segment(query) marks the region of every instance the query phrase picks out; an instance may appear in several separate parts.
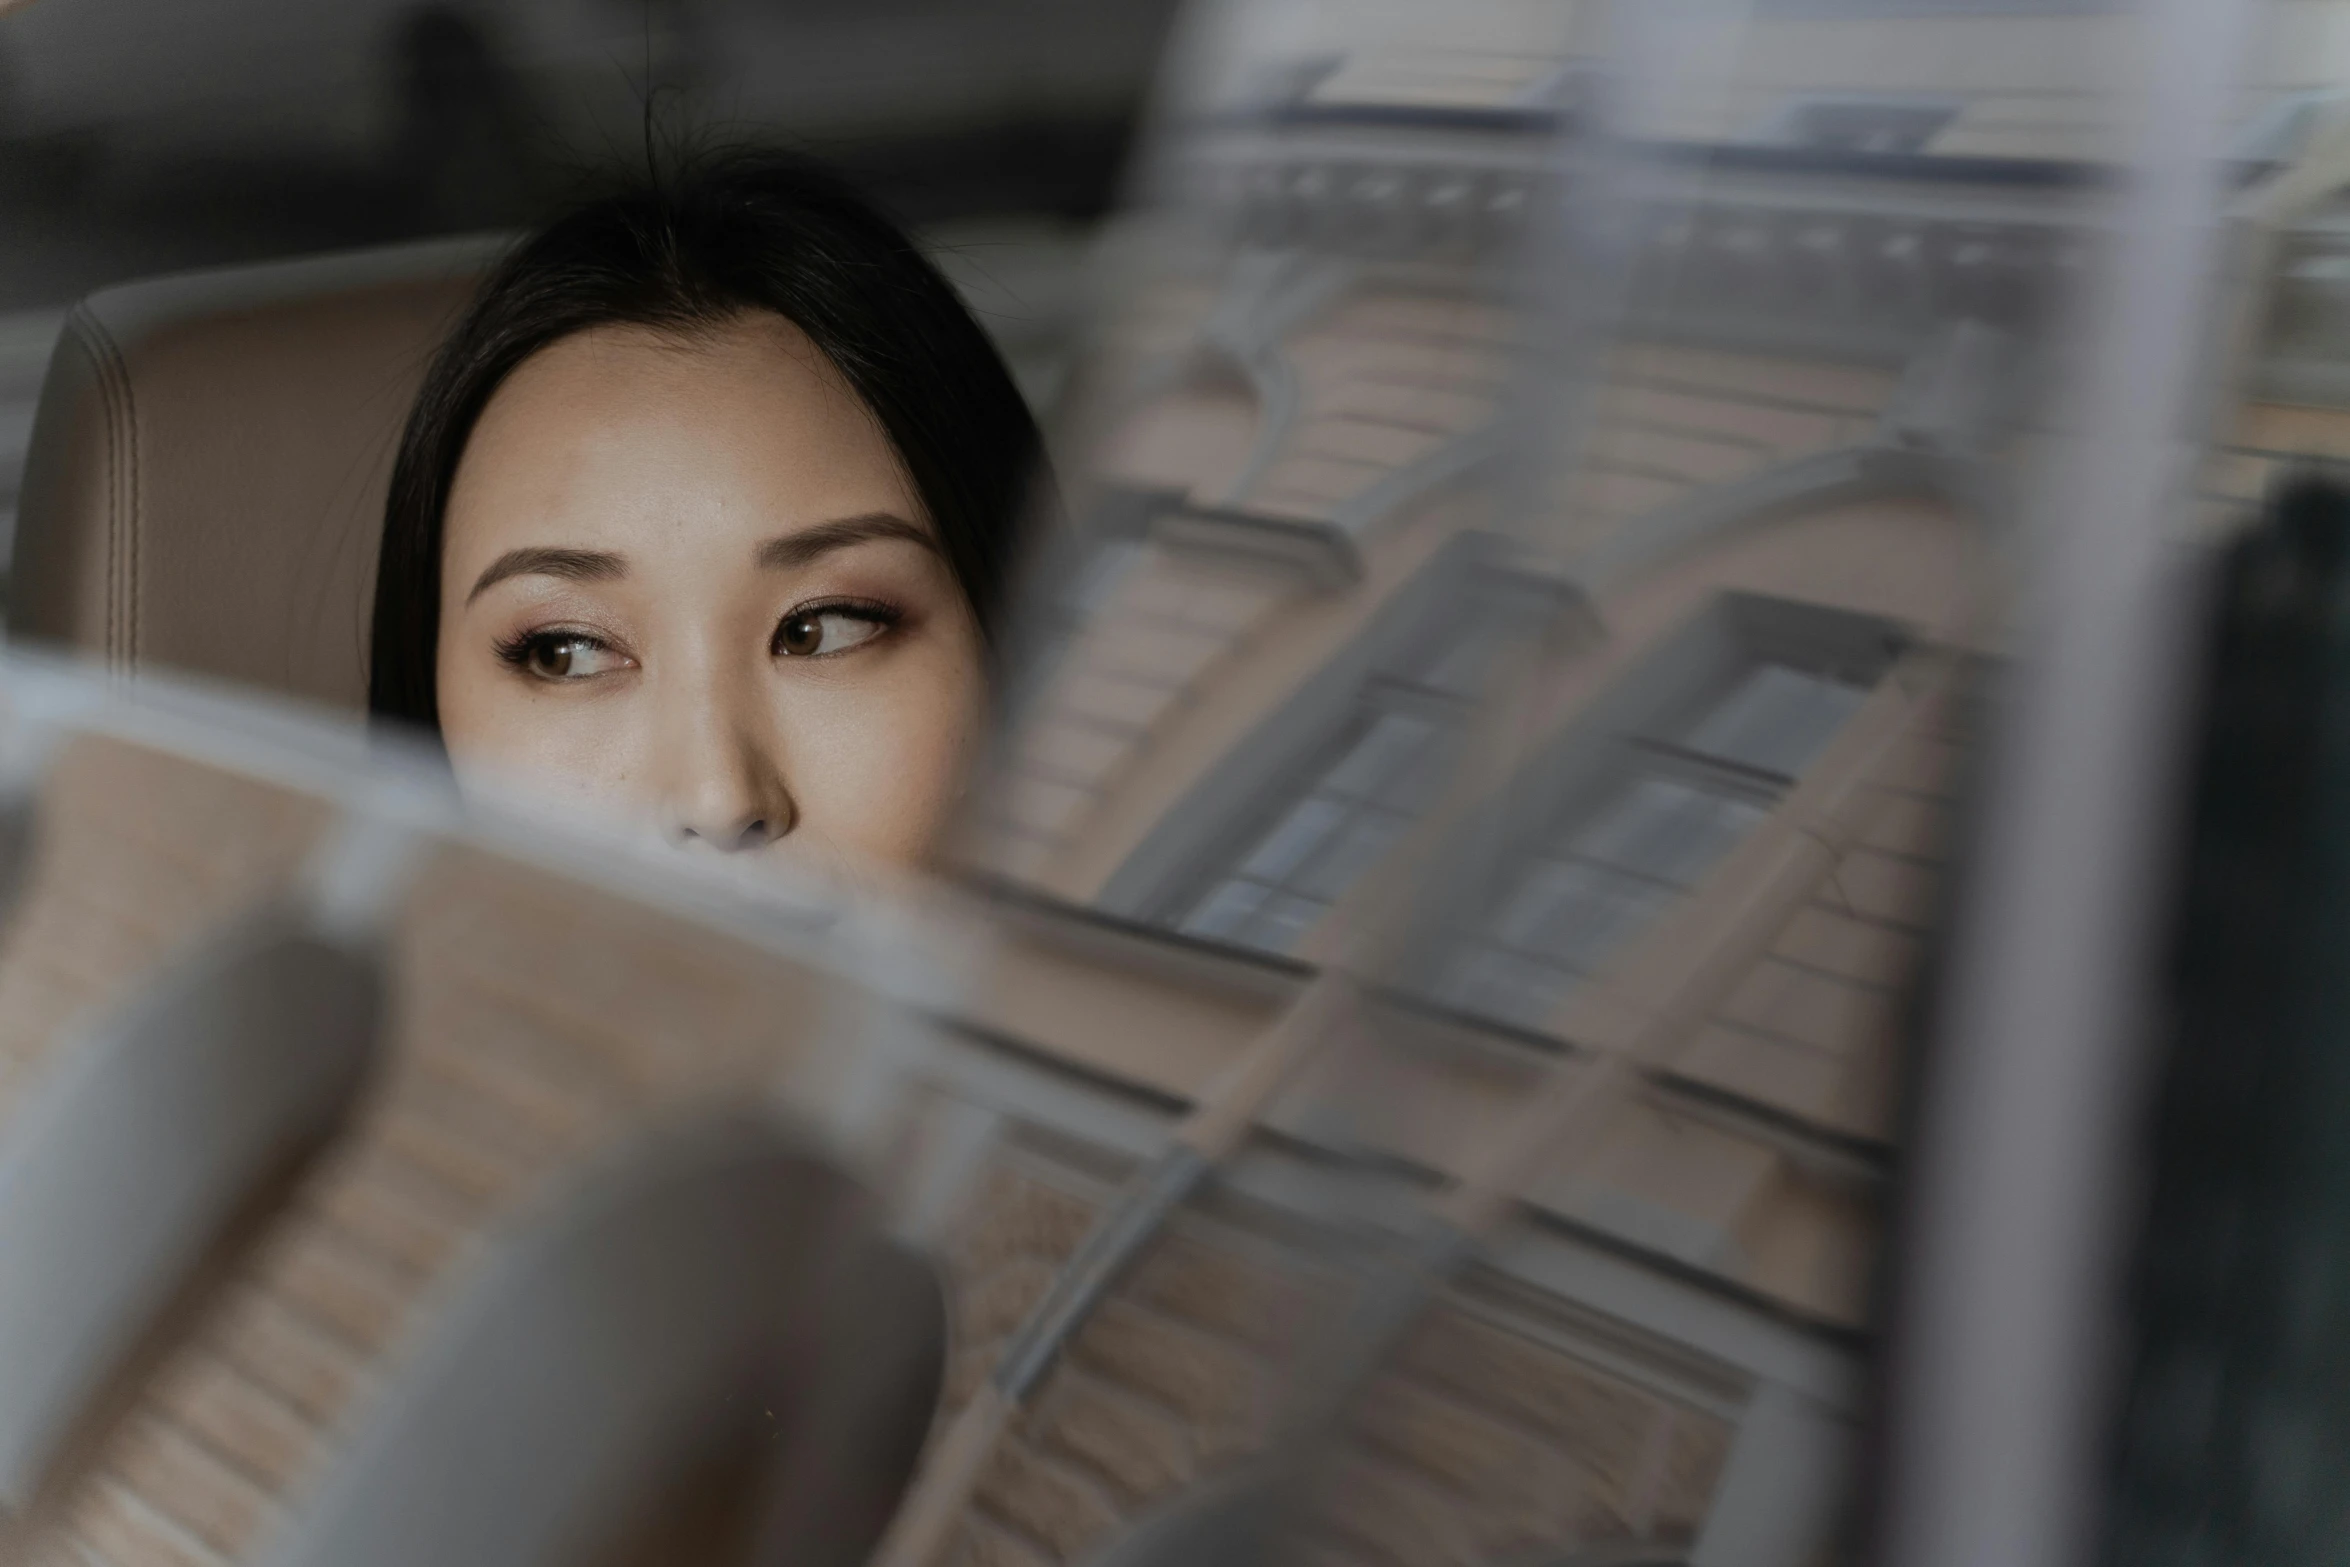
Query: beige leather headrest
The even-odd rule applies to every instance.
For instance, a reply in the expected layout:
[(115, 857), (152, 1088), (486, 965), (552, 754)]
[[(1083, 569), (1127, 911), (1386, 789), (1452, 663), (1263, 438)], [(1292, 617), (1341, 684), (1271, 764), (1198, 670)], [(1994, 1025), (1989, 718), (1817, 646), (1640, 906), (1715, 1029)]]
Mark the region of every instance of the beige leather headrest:
[(47, 372), (27, 455), (9, 595), (9, 633), (62, 642), (125, 673), (167, 666), (353, 708), (364, 706), (368, 616), (384, 497), (401, 427), (428, 360), (503, 239), (472, 237), (169, 277), (98, 291), (71, 312)]

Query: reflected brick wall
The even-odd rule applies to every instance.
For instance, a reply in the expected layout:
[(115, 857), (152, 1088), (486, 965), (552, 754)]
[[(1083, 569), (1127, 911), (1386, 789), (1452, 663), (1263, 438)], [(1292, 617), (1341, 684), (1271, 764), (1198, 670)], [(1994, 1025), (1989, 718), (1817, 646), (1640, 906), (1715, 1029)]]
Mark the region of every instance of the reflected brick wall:
[[(1569, 1329), (1456, 1296), (1440, 1305), (1368, 1396), (1291, 1559), (1366, 1567), (1467, 1567), (1623, 1540), (1688, 1541), (1703, 1520), (1730, 1443), (1735, 1406), (1720, 1392), (1698, 1399), (1578, 1355)], [(948, 1559), (965, 1567), (1037, 1567), (1080, 1560), (1158, 1504), (1244, 1460), (1263, 1444), (1289, 1371), (1344, 1300), (1344, 1283), (1305, 1253), (1233, 1220), (1194, 1215), (1181, 1222), (1086, 1327), (998, 1452)], [(956, 1328), (947, 1414), (970, 1395), (1008, 1333), (1097, 1215), (1104, 1193), (1021, 1153), (993, 1164), (948, 1249)]]

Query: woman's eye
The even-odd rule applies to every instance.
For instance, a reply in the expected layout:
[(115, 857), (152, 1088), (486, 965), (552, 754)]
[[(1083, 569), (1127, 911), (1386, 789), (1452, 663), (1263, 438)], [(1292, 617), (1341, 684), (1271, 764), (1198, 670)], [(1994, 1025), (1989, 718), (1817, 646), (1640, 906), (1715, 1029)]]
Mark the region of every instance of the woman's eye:
[(842, 652), (871, 640), (887, 628), (887, 623), (877, 615), (837, 609), (796, 612), (784, 619), (774, 636), (773, 651), (787, 657), (817, 656)]
[(614, 650), (595, 639), (574, 633), (541, 633), (525, 639), (518, 662), (530, 675), (552, 681), (585, 679), (620, 667), (624, 661)]

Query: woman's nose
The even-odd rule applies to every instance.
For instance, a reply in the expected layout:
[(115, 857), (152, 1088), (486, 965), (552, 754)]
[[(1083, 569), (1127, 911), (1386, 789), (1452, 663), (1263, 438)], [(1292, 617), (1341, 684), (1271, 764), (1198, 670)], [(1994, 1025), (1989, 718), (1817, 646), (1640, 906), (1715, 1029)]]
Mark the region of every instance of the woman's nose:
[(666, 830), (670, 843), (679, 847), (728, 853), (759, 849), (790, 833), (797, 823), (797, 813), (771, 745), (764, 740), (755, 715), (731, 715), (721, 703), (710, 703), (672, 732)]
[(679, 819), (671, 824), (669, 839), (677, 847), (732, 852), (757, 849), (775, 840), (788, 830), (788, 823), (779, 823), (769, 815), (738, 811), (730, 813), (714, 810)]

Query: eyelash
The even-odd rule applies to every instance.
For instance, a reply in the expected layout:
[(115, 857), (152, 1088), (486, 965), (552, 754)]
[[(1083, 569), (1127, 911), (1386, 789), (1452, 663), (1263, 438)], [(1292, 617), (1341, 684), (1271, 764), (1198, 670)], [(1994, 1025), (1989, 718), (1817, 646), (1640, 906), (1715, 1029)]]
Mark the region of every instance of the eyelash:
[(552, 641), (575, 643), (606, 652), (612, 651), (612, 644), (605, 638), (583, 630), (559, 626), (543, 626), (528, 629), (493, 643), (493, 652), (503, 662), (519, 670), (526, 670), (533, 650), (541, 644)]
[[(839, 657), (858, 650), (884, 635), (903, 621), (905, 611), (895, 606), (875, 600), (829, 599), (796, 605), (779, 618), (769, 640), (770, 656), (793, 658), (797, 661)], [(788, 655), (781, 651), (784, 628), (796, 620), (825, 615), (837, 615), (869, 623), (879, 628), (873, 637), (850, 648), (831, 653)]]
[[(780, 649), (784, 628), (796, 619), (837, 614), (878, 626), (876, 639), (898, 625), (905, 615), (898, 607), (872, 600), (833, 599), (796, 605), (780, 618), (769, 640), (770, 656), (801, 659), (838, 657), (868, 644), (864, 642), (833, 653), (786, 655)], [(573, 643), (607, 653), (614, 650), (609, 640), (581, 629), (542, 625), (494, 642), (493, 652), (504, 664), (527, 674), (534, 650), (551, 640)]]

